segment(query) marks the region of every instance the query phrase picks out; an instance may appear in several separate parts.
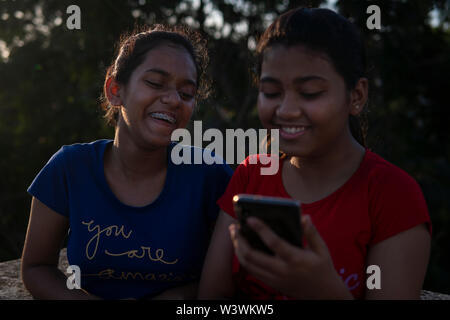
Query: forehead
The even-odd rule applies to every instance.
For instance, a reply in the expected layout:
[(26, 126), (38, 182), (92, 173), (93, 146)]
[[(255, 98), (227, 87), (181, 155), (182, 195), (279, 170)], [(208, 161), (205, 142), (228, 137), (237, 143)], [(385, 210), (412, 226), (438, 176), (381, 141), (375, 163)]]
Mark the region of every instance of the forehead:
[(279, 78), (295, 78), (305, 76), (315, 75), (323, 77), (327, 79), (331, 79), (339, 76), (335, 70), (329, 58), (326, 54), (315, 51), (300, 45), (290, 46), (276, 45), (266, 49), (264, 53), (261, 69), (261, 77), (268, 75)]
[(143, 61), (136, 70), (139, 73), (145, 73), (146, 70), (153, 69), (159, 69), (163, 70), (172, 76), (172, 77), (189, 80), (196, 82), (197, 76), (196, 67), (192, 57), (188, 51), (181, 46), (169, 43), (163, 43), (148, 51)]

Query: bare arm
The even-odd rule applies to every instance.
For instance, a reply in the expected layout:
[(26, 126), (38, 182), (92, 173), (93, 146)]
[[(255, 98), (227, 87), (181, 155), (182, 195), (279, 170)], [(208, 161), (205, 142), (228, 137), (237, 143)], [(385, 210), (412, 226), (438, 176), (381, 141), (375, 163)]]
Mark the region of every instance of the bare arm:
[(34, 298), (41, 299), (92, 299), (97, 298), (81, 290), (69, 290), (66, 285), (67, 278), (58, 268), (59, 254), (63, 241), (67, 233), (69, 225), (68, 219), (49, 208), (37, 199), (33, 197), (31, 207), (30, 218), (22, 256), (21, 270), (22, 280), (26, 288)]
[(220, 211), (219, 215), (204, 264), (200, 282), (198, 299), (215, 299), (232, 298), (235, 289), (232, 282), (232, 266), (233, 248), (228, 227), (236, 221), (223, 211)]
[(387, 239), (375, 245), (370, 249), (368, 254), (367, 265), (376, 265), (380, 267), (381, 289), (366, 289), (366, 299), (420, 299), (420, 293), (426, 273), (430, 252), (431, 237), (424, 224), (422, 224)]

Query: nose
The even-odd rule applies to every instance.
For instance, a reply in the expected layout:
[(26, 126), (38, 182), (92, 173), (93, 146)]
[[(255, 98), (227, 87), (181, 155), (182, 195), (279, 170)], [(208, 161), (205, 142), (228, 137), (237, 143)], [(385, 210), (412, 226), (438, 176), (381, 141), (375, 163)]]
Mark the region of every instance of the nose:
[(276, 116), (280, 118), (281, 119), (288, 120), (297, 118), (301, 116), (302, 115), (302, 111), (299, 100), (294, 94), (290, 94), (286, 93), (283, 98), (278, 107), (276, 110)]
[(163, 93), (162, 94), (160, 98), (161, 103), (174, 106), (178, 106), (181, 101), (181, 98), (179, 92), (175, 89), (177, 88), (169, 88)]

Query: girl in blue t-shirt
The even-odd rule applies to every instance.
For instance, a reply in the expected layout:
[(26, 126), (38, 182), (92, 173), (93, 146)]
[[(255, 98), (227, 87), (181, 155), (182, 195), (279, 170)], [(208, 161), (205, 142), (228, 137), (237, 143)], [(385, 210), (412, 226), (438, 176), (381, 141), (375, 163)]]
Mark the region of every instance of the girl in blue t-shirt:
[[(204, 42), (198, 34), (186, 28), (159, 26), (130, 35), (121, 41), (117, 56), (107, 70), (104, 85), (104, 106), (107, 120), (116, 127), (114, 140), (99, 140), (94, 142), (64, 146), (53, 156), (33, 181), (27, 192), (33, 196), (29, 224), (22, 257), (22, 278), (26, 287), (36, 299), (107, 299), (148, 298), (161, 299), (194, 298), (212, 226), (219, 211), (216, 201), (224, 191), (232, 173), (226, 164), (203, 165), (175, 164), (171, 161), (171, 133), (178, 128), (184, 128), (190, 120), (197, 100), (206, 96), (208, 87), (203, 79), (207, 58)], [(57, 266), (61, 244), (68, 233), (67, 256), (75, 276), (68, 280)], [(202, 152), (201, 149), (187, 147), (186, 151)]]

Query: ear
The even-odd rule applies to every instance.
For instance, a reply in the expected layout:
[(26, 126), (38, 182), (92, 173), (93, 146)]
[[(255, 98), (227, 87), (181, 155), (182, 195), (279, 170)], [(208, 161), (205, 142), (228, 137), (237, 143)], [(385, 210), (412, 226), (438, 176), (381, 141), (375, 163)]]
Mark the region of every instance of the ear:
[(121, 86), (114, 78), (110, 77), (105, 83), (105, 92), (108, 99), (108, 100), (112, 106), (119, 106), (123, 105), (122, 96), (121, 98), (122, 93)]
[(350, 96), (350, 114), (357, 116), (363, 109), (366, 103), (368, 96), (368, 79), (366, 78), (360, 78), (357, 82), (353, 90), (351, 91)]

